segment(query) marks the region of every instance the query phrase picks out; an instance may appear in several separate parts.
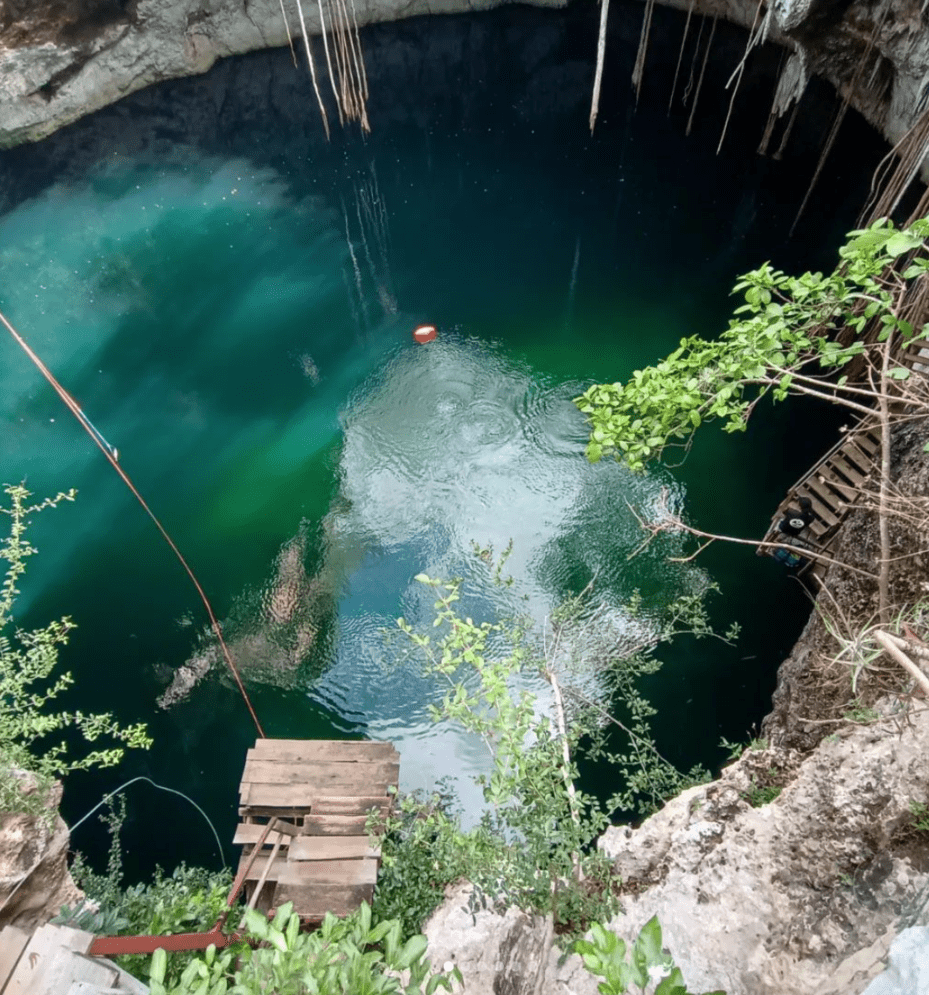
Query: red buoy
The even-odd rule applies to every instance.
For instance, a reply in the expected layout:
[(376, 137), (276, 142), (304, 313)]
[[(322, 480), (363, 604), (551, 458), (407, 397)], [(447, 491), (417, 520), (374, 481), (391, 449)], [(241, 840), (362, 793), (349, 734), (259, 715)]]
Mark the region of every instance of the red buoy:
[(431, 325), (420, 325), (413, 332), (414, 340), (418, 343), (423, 344), (431, 341), (435, 339), (437, 335), (437, 330), (435, 326)]

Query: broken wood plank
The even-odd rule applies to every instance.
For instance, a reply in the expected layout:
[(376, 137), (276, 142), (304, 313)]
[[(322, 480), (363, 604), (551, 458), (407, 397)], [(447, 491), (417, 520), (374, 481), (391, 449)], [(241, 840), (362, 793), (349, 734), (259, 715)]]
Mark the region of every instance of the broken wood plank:
[(293, 861), (320, 861), (334, 859), (345, 859), (380, 858), (380, 847), (367, 836), (358, 836), (302, 836), (295, 839), (290, 850), (289, 859)]
[(306, 817), (304, 823), (304, 835), (309, 836), (361, 836), (366, 834), (367, 816), (316, 815), (311, 814)]
[(349, 793), (360, 787), (350, 779), (343, 782), (331, 781), (322, 784), (311, 781), (287, 784), (252, 782), (243, 783), (240, 790), (240, 808), (249, 810), (254, 814), (278, 814), (277, 810), (281, 809), (291, 813), (298, 812), (302, 814), (308, 811), (319, 797), (326, 794), (334, 788), (340, 793)]
[(384, 817), (388, 814), (392, 805), (392, 796), (381, 795), (355, 796), (324, 796), (320, 795), (314, 802), (311, 809), (313, 815), (366, 815), (373, 810)]

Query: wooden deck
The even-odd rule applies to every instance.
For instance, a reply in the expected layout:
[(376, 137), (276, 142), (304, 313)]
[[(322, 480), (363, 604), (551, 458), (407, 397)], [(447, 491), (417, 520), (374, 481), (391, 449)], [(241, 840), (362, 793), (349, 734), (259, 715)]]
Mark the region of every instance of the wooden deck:
[[(369, 812), (389, 813), (399, 774), (399, 755), (391, 743), (362, 741), (287, 740), (259, 739), (248, 754), (240, 788), (240, 822), (233, 843), (243, 846), (240, 873), (252, 861), (245, 879), (245, 892), (250, 905), (266, 911), (292, 900), (296, 914), (311, 922), (321, 920), (327, 911), (344, 916), (372, 898), (380, 860), (378, 844), (365, 831)], [(259, 855), (254, 851), (265, 834)], [(269, 821), (277, 828), (266, 832)]]

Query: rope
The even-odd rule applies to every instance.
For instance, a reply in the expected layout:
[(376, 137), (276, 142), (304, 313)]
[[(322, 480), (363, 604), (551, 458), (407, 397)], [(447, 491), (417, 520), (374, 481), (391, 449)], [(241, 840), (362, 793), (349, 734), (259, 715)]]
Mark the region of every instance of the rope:
[(229, 869), (225, 859), (220, 838), (213, 824), (202, 808), (188, 796), (178, 790), (166, 787), (158, 784), (146, 776), (137, 776), (119, 786), (107, 794), (89, 811), (80, 819), (69, 828), (69, 834), (73, 834), (76, 829), (101, 807), (108, 802), (116, 795), (138, 781), (145, 781), (161, 790), (178, 795), (191, 803), (204, 818), (212, 830), (223, 865), (224, 870)]
[(116, 452), (91, 425), (77, 404), (3, 314), (0, 311), (0, 320), (43, 375), (104, 455), (142, 506), (174, 553), (193, 583), (206, 609), (213, 629), (218, 639), (222, 652), (251, 715), (260, 737), (265, 739), (265, 734), (257, 716), (223, 638), (221, 629), (208, 599), (192, 570), (176, 545), (117, 461)]

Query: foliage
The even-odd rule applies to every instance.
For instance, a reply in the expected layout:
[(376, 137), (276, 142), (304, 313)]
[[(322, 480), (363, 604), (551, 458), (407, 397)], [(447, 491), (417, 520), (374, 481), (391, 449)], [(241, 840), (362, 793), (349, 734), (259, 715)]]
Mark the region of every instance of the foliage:
[(746, 743), (741, 743), (728, 740), (723, 736), (720, 741), (720, 746), (728, 751), (729, 759), (738, 759), (744, 754), (746, 750), (755, 752), (768, 749), (768, 740), (765, 738), (755, 737)]
[[(371, 928), (371, 908), (364, 903), (353, 915), (340, 920), (328, 913), (317, 933), (299, 933), (300, 919), (293, 913), (292, 902), (279, 907), (272, 922), (252, 909), (246, 913), (247, 935), (262, 944), (257, 950), (242, 944), (218, 952), (214, 946), (192, 960), (176, 983), (166, 983), (168, 957), (164, 950), (156, 951), (151, 960), (150, 987), (152, 995), (310, 995), (431, 995), (440, 988), (451, 991), (453, 979), (462, 981), (457, 967), (449, 973), (432, 973), (429, 961), (424, 959), (426, 940), (421, 934), (401, 942), (402, 930), (399, 921), (384, 921)], [(401, 981), (401, 972), (408, 972), (408, 982)]]
[(758, 808), (770, 803), (776, 799), (782, 792), (782, 787), (774, 785), (759, 785), (754, 778), (753, 778), (749, 789), (743, 794), (743, 798), (753, 807)]
[[(90, 744), (105, 736), (129, 747), (148, 747), (151, 743), (142, 724), (120, 727), (111, 714), (88, 714), (81, 711), (49, 711), (50, 703), (74, 683), (70, 672), (51, 677), (58, 663), (59, 647), (66, 644), (75, 625), (68, 616), (32, 632), (13, 628), (17, 583), (26, 568), (27, 560), (37, 551), (25, 538), (29, 515), (74, 498), (74, 490), (30, 505), (31, 493), (22, 485), (6, 485), (3, 490), (9, 499), (9, 506), (0, 506), (0, 513), (9, 517), (9, 534), (0, 541), (0, 558), (8, 562), (0, 588), (0, 699), (5, 704), (0, 715), (0, 811), (22, 811), (37, 807), (44, 811), (47, 788), (54, 779), (72, 771), (116, 765), (123, 756), (123, 746), (92, 750), (80, 758), (68, 757), (66, 742), (49, 743), (46, 738), (60, 732), (75, 731)], [(14, 773), (16, 768), (33, 773), (41, 790), (25, 797), (21, 792), (22, 780)]]
[[(116, 796), (118, 801), (112, 801), (109, 814), (100, 818), (107, 824), (111, 839), (106, 873), (96, 874), (78, 853), (71, 867), (72, 878), (85, 893), (85, 901), (75, 909), (64, 908), (55, 922), (103, 935), (169, 935), (210, 930), (227, 907), (226, 900), (233, 881), (229, 870), (215, 872), (180, 864), (169, 876), (158, 866), (151, 882), (122, 887), (121, 829), (125, 818), (125, 802), (122, 796)], [(150, 968), (150, 957), (143, 955), (125, 955), (116, 958), (118, 965), (136, 977), (146, 981)], [(175, 953), (168, 966), (167, 983), (175, 984), (193, 957), (191, 953)]]
[[(879, 322), (881, 343), (896, 332), (906, 341), (914, 335), (914, 328), (894, 313), (898, 296), (881, 275), (901, 257), (913, 254), (902, 273), (896, 274), (896, 286), (929, 273), (929, 260), (923, 242), (929, 232), (929, 218), (899, 232), (885, 218), (867, 229), (853, 231), (840, 253), (841, 261), (832, 274), (809, 273), (793, 278), (767, 264), (741, 277), (732, 293), (744, 292), (745, 301), (718, 340), (711, 341), (695, 336), (681, 340), (680, 347), (655, 366), (635, 371), (628, 383), (596, 384), (574, 400), (591, 424), (591, 436), (585, 452), (592, 463), (611, 452), (639, 471), (670, 444), (687, 443), (700, 424), (719, 419), (727, 432), (743, 431), (756, 402), (768, 393), (776, 402), (795, 392), (836, 400), (865, 411), (845, 376), (827, 386), (819, 376), (837, 372), (865, 350), (861, 336), (865, 328)], [(891, 379), (904, 380), (910, 371), (897, 366), (886, 373)], [(852, 338), (845, 346), (834, 336), (841, 329)]]
[[(597, 986), (599, 991), (603, 995), (621, 995), (629, 990), (630, 985), (635, 985), (643, 992), (650, 988), (652, 995), (688, 995), (682, 973), (662, 946), (662, 933), (657, 917), (653, 916), (642, 928), (633, 946), (628, 952), (624, 941), (598, 923), (594, 924), (591, 930), (592, 940), (578, 940), (574, 945), (574, 951), (581, 955), (588, 971), (606, 980)], [(706, 995), (725, 995), (724, 991), (717, 991)]]
[(460, 880), (470, 878), (477, 868), (497, 865), (506, 842), (486, 826), (480, 825), (468, 832), (462, 830), (459, 819), (451, 810), (448, 797), (436, 793), (426, 799), (417, 793), (400, 796), (387, 820), (372, 819), (384, 833), (381, 846), (381, 864), (372, 906), (375, 921), (398, 919), (401, 923), (403, 936), (415, 934), (444, 899), (446, 887)]
[(910, 804), (911, 812), (914, 817), (913, 826), (917, 831), (925, 832), (929, 832), (929, 804), (913, 800)]
[[(374, 901), (379, 913), (402, 917), (407, 926), (417, 925), (441, 901), (446, 885), (467, 877), (481, 902), (515, 904), (524, 909), (554, 916), (556, 932), (569, 938), (583, 932), (593, 920), (610, 918), (617, 909), (618, 878), (591, 846), (617, 808), (652, 812), (670, 797), (708, 777), (700, 768), (683, 775), (657, 752), (648, 723), (654, 711), (637, 688), (640, 678), (661, 666), (648, 644), (596, 649), (595, 667), (609, 690), (604, 697), (620, 701), (625, 721), (618, 720), (571, 685), (562, 685), (555, 668), (564, 669), (565, 633), (573, 624), (585, 625), (583, 596), (574, 599), (553, 614), (551, 639), (532, 640), (527, 619), (477, 623), (457, 614), (454, 605), (460, 598), (460, 580), (440, 581), (421, 573), (416, 580), (436, 590), (434, 636), (417, 633), (402, 617), (397, 626), (424, 655), (426, 671), (446, 686), (441, 706), (432, 708), (433, 719), (454, 721), (483, 741), (493, 761), (492, 772), (477, 779), (488, 806), (477, 828), (465, 833), (443, 805), (407, 799), (385, 824), (384, 870)], [(605, 802), (577, 789), (577, 749), (582, 740), (590, 757), (605, 756), (619, 770), (620, 790)], [(669, 639), (679, 632), (710, 633), (700, 597), (687, 596), (674, 605), (651, 641)], [(552, 684), (556, 702), (571, 697), (569, 705), (557, 704), (553, 718), (526, 685), (539, 675)], [(623, 730), (629, 744), (626, 753), (613, 753), (606, 747), (605, 730), (614, 726)], [(480, 550), (486, 564), (489, 551)]]

